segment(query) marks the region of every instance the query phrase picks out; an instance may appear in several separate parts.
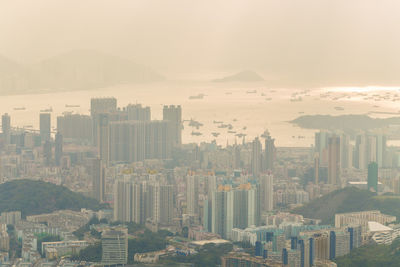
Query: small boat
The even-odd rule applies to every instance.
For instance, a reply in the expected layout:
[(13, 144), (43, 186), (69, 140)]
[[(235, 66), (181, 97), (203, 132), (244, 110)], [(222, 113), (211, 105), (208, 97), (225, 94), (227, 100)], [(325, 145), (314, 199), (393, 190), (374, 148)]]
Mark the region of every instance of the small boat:
[(15, 107), (14, 110), (26, 110), (26, 108), (24, 107)]
[(221, 134), (217, 132), (216, 132), (212, 132), (212, 135), (215, 137), (217, 137)]
[(53, 110), (51, 106), (50, 108), (46, 109), (40, 110), (40, 112), (53, 112)]
[(189, 123), (189, 126), (198, 128), (199, 127), (203, 126), (203, 124), (199, 122), (192, 119), (191, 119)]
[(198, 132), (196, 132), (192, 131), (191, 135), (198, 136), (202, 135), (202, 133)]
[(248, 94), (253, 94), (257, 93), (257, 90), (249, 90), (245, 92)]
[(193, 100), (194, 99), (203, 99), (205, 95), (206, 94), (200, 94), (193, 96), (189, 96), (189, 99)]
[(228, 131), (228, 133), (235, 134), (237, 132), (235, 131), (230, 131), (232, 130)]
[(76, 108), (80, 107), (80, 105), (66, 104), (65, 107), (68, 108)]
[(337, 106), (333, 108), (336, 110), (341, 111), (345, 110), (343, 109), (345, 108), (338, 106)]
[(302, 101), (302, 97), (296, 97), (298, 98), (295, 97), (293, 98), (291, 98), (290, 101), (293, 102), (298, 102)]

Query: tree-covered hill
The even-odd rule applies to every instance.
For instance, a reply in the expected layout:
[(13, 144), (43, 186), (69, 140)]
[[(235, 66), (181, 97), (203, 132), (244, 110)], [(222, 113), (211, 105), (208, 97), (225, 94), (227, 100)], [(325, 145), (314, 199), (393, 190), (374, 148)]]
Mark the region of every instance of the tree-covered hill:
[(97, 200), (83, 196), (82, 194), (76, 193), (71, 191), (65, 187), (46, 182), (29, 180), (16, 180), (0, 184), (0, 213), (4, 211), (21, 211), (23, 217), (29, 215), (33, 215), (52, 212), (56, 210), (68, 209), (73, 210), (79, 210), (82, 208), (86, 208), (94, 210), (98, 210), (101, 206)]
[(371, 245), (365, 246), (355, 249), (349, 254), (345, 256), (337, 258), (336, 261), (338, 267), (396, 267), (400, 266), (400, 239), (396, 239), (391, 245)]
[(383, 213), (396, 216), (400, 220), (400, 196), (388, 195), (377, 196), (373, 193), (366, 190), (362, 190), (352, 187), (348, 187), (343, 189), (337, 190), (319, 198), (315, 199), (301, 207), (296, 208), (291, 211), (294, 213), (300, 214), (308, 218), (321, 219), (323, 224), (333, 224), (335, 213), (353, 212), (371, 210), (379, 210)]

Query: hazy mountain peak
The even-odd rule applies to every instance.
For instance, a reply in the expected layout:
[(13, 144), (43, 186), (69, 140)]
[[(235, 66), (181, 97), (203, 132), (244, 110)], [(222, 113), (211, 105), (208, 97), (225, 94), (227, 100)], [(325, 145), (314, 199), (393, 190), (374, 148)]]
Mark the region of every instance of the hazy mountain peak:
[(222, 78), (213, 80), (215, 82), (249, 82), (264, 81), (264, 80), (260, 75), (253, 71), (249, 70), (245, 70), (240, 72), (239, 72), (232, 75), (226, 76)]

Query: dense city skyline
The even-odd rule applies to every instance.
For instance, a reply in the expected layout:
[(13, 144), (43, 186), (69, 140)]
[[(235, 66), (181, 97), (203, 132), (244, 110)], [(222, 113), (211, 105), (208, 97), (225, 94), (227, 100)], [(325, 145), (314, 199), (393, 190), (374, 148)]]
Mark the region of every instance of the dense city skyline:
[(206, 0), (198, 1), (176, 0), (67, 0), (2, 0), (0, 8), (0, 267), (162, 267), (400, 267), (400, 51), (400, 2), (396, 0), (251, 0)]

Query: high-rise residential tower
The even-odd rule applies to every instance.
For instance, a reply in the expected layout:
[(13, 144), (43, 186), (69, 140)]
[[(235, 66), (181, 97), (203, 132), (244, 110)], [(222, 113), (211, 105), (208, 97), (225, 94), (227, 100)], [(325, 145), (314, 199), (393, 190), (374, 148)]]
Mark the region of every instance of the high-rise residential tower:
[(51, 131), (51, 114), (49, 113), (41, 113), (40, 116), (40, 134), (42, 143), (47, 142), (45, 141), (50, 141)]
[(105, 170), (103, 166), (102, 161), (100, 158), (95, 158), (91, 160), (91, 167), (90, 165), (91, 171), (93, 190), (93, 198), (94, 198), (100, 202), (104, 202), (105, 190)]
[(328, 138), (328, 183), (334, 185), (341, 186), (340, 171), (340, 138), (336, 136), (335, 136)]
[(368, 190), (375, 192), (378, 192), (378, 165), (376, 162), (372, 162), (368, 164), (368, 178), (367, 182), (368, 186)]
[(173, 145), (176, 146), (180, 146), (182, 143), (182, 110), (180, 105), (176, 106), (172, 105), (168, 106), (166, 104), (163, 108), (163, 119), (164, 121), (168, 121), (170, 126), (171, 137), (173, 141)]
[(275, 151), (274, 139), (270, 136), (268, 135), (265, 140), (265, 144), (264, 163), (264, 171), (271, 170), (273, 170), (274, 167)]
[(151, 119), (151, 111), (150, 107), (144, 107), (140, 104), (130, 104), (126, 107), (127, 115), (127, 119), (130, 120), (146, 121), (150, 121)]
[(198, 193), (199, 186), (198, 177), (194, 175), (187, 175), (186, 178), (186, 196), (187, 208), (186, 213), (192, 215), (199, 215), (199, 191)]
[(260, 201), (261, 207), (260, 207), (263, 212), (268, 212), (273, 210), (273, 174), (269, 173), (265, 173), (260, 175)]
[(6, 144), (10, 144), (11, 126), (11, 119), (8, 113), (6, 113), (2, 115), (2, 131), (4, 140)]
[(111, 97), (113, 98), (92, 98), (91, 101), (91, 105), (90, 109), (92, 121), (92, 141), (94, 146), (97, 146), (98, 142), (98, 129), (99, 119), (98, 114), (108, 114), (115, 113), (117, 110), (117, 102), (116, 98)]
[(63, 137), (60, 132), (57, 132), (55, 136), (55, 162), (57, 166), (61, 166), (60, 165), (61, 158), (63, 154)]
[(109, 131), (110, 133), (109, 124), (109, 115), (110, 114), (103, 113), (95, 115), (98, 119), (97, 124), (97, 143), (98, 155), (104, 164), (108, 165), (110, 156), (110, 150), (109, 152), (110, 147), (110, 143)]
[(251, 160), (251, 170), (252, 174), (254, 177), (258, 177), (261, 171), (262, 165), (262, 146), (260, 141), (258, 137), (254, 139), (252, 143)]

